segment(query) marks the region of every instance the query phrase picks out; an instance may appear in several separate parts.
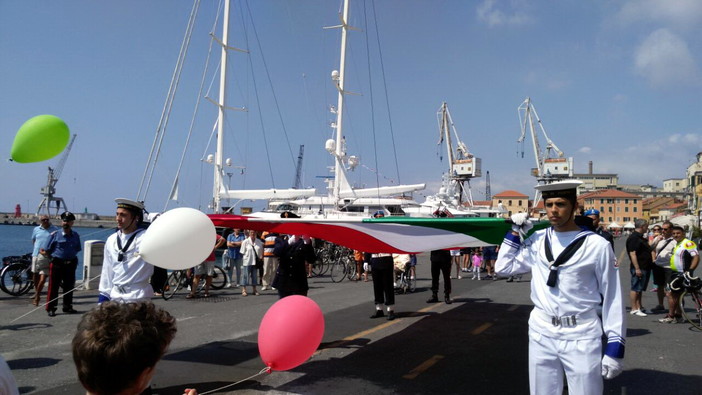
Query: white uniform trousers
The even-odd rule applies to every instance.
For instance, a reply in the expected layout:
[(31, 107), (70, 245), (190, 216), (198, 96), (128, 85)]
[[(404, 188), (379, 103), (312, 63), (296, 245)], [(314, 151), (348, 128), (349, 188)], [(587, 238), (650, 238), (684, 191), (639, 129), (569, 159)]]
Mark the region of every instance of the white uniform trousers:
[(544, 336), (530, 328), (529, 333), (529, 369), (530, 391), (531, 395), (561, 395), (563, 391), (563, 378), (565, 373), (568, 383), (568, 392), (572, 395), (590, 395), (603, 393), (603, 379), (601, 374), (602, 342), (600, 338), (573, 340), (561, 340)]

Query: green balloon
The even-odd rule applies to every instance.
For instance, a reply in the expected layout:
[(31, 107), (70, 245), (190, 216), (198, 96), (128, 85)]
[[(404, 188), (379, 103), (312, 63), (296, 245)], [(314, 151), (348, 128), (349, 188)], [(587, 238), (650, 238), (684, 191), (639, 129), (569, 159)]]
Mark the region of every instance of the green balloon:
[(25, 163), (38, 162), (50, 159), (61, 153), (68, 144), (70, 135), (69, 129), (65, 122), (56, 116), (50, 115), (38, 115), (28, 120), (21, 126), (16, 135), (11, 150), (11, 156), (12, 160), (20, 163)]

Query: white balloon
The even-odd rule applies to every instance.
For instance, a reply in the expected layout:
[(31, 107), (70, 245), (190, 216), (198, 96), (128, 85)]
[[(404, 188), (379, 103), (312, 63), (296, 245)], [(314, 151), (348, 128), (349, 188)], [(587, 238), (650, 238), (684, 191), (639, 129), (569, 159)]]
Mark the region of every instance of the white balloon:
[(160, 215), (157, 220), (152, 223), (146, 231), (141, 242), (139, 254), (146, 262), (159, 267), (174, 270), (181, 270), (193, 267), (203, 262), (211, 253), (214, 247), (216, 239), (216, 230), (211, 220), (203, 213), (198, 210), (190, 208), (175, 208)]

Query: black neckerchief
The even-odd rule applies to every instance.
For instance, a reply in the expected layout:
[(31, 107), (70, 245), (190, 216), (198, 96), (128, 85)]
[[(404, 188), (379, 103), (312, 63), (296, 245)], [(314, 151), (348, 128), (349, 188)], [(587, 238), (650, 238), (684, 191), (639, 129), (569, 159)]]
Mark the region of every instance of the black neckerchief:
[(142, 229), (137, 229), (130, 237), (127, 242), (125, 246), (123, 247), (121, 242), (121, 238), (118, 234), (117, 241), (117, 245), (119, 249), (118, 256), (118, 262), (122, 262), (124, 259), (124, 254), (129, 248), (131, 244), (136, 236)]
[(550, 229), (546, 233), (544, 245), (546, 258), (549, 262), (549, 267), (550, 271), (547, 283), (548, 287), (555, 287), (556, 285), (558, 274), (557, 267), (564, 263), (572, 257), (582, 245), (584, 242), (586, 237), (594, 233), (588, 230), (583, 230), (579, 233), (576, 236), (570, 244), (560, 253), (558, 257), (554, 260), (551, 248), (550, 235)]

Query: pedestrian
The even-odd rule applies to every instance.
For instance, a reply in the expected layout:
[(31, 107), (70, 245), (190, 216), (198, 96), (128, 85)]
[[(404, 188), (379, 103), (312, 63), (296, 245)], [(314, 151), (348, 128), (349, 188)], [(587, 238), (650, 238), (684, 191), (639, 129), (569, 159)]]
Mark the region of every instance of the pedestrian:
[(444, 249), (440, 250), (434, 250), (430, 252), (430, 267), (432, 280), (431, 285), (432, 296), (425, 302), (430, 303), (435, 303), (439, 302), (438, 296), (439, 286), (439, 279), (440, 275), (443, 275), (444, 285), (444, 299), (445, 303), (450, 304), (452, 303), (451, 294), (452, 290), (451, 285), (451, 279), (450, 275), (452, 267), (452, 260), (451, 251)]
[(477, 280), (481, 281), (481, 268), (483, 261), (479, 250), (476, 250), (472, 258), (472, 263), (473, 275), (471, 279), (471, 280), (475, 280), (477, 276)]
[[(394, 320), (396, 317), (394, 311), (395, 298), (394, 289), (394, 265), (392, 253), (373, 252), (373, 253), (366, 252), (364, 255), (364, 270), (370, 269), (372, 275), (374, 295), (374, 299), (376, 311), (370, 318), (379, 318), (384, 316), (383, 309), (384, 304), (388, 313), (387, 320)], [(377, 211), (372, 218), (381, 218), (385, 216), (383, 211)]]
[[(671, 282), (675, 281), (675, 278), (683, 275), (683, 273), (688, 273), (688, 277), (692, 277), (694, 271), (698, 266), (700, 259), (699, 252), (696, 244), (692, 241), (685, 237), (685, 231), (683, 227), (676, 225), (672, 227), (672, 235), (675, 245), (670, 258)], [(669, 313), (663, 318), (658, 321), (664, 323), (682, 322), (682, 316), (679, 303), (681, 294), (684, 288), (676, 289), (669, 285), (668, 291)]]
[(257, 238), (256, 231), (254, 230), (249, 230), (248, 233), (249, 236), (243, 241), (240, 248), (242, 255), (242, 265), (243, 269), (241, 286), (242, 288), (242, 296), (248, 296), (246, 289), (247, 286), (252, 286), (252, 291), (254, 295), (259, 295), (259, 292), (255, 289), (258, 283), (257, 278), (257, 261), (262, 260), (263, 248), (263, 242)]
[(498, 254), (498, 246), (487, 246), (483, 248), (483, 261), (485, 268), (487, 272), (487, 278), (492, 278), (493, 282), (497, 280), (497, 276), (494, 272), (494, 267)]
[(145, 233), (144, 214), (144, 203), (124, 198), (116, 198), (115, 202), (117, 206), (116, 211), (117, 232), (109, 236), (105, 243), (103, 263), (99, 287), (99, 293), (98, 304), (111, 300), (120, 301), (125, 303), (151, 299), (154, 294), (153, 287), (149, 284), (153, 271), (153, 266), (143, 260), (139, 254), (139, 249)]
[(658, 303), (651, 311), (661, 311), (665, 310), (663, 302), (669, 292), (668, 284), (671, 279), (670, 259), (674, 248), (676, 244), (672, 236), (672, 228), (673, 224), (669, 221), (664, 221), (660, 228), (660, 235), (656, 237), (651, 245), (653, 252), (653, 263), (651, 273), (655, 284)]
[(264, 291), (272, 288), (271, 284), (275, 275), (279, 261), (279, 257), (275, 255), (275, 247), (276, 239), (280, 236), (276, 233), (268, 232), (263, 234), (264, 241), (263, 243), (264, 247), (263, 254), (263, 274), (261, 280), (262, 287), (261, 290)]
[[(242, 242), (246, 238), (243, 232), (239, 229), (235, 228), (232, 233), (227, 236), (227, 248), (229, 263), (230, 264), (228, 272), (228, 281), (225, 287), (230, 288), (234, 282), (237, 288), (240, 285), (242, 272), (242, 255), (240, 250)], [(233, 273), (236, 273), (234, 277)]]
[(462, 276), (460, 275), (461, 271), (460, 272), (461, 268), (460, 269), (461, 261), (461, 249), (459, 248), (453, 248), (449, 250), (452, 258), (452, 266), (455, 265), (456, 269), (456, 278), (461, 280)]
[(614, 238), (611, 233), (605, 230), (600, 224), (600, 214), (599, 210), (593, 208), (585, 211), (583, 215), (592, 219), (592, 224), (594, 229), (593, 231), (607, 240), (610, 244), (614, 251)]
[(50, 257), (40, 253), (40, 251), (47, 243), (52, 233), (59, 230), (59, 228), (51, 224), (49, 215), (42, 215), (40, 218), (40, 225), (34, 227), (31, 240), (33, 244), (32, 261), (32, 266), (33, 280), (35, 288), (35, 293), (31, 303), (35, 306), (38, 306), (47, 276), (49, 273)]
[(58, 289), (60, 285), (64, 293), (63, 300), (62, 309), (64, 313), (73, 314), (78, 312), (73, 307), (73, 289), (75, 285), (75, 274), (78, 261), (77, 254), (82, 250), (82, 246), (79, 234), (71, 229), (75, 220), (75, 215), (68, 211), (61, 213), (62, 225), (62, 229), (52, 232), (42, 253), (46, 256), (51, 256), (51, 260), (49, 272), (49, 283), (46, 310), (50, 318), (55, 316), (58, 303)]
[(199, 283), (204, 276), (205, 282), (203, 297), (207, 298), (210, 296), (209, 291), (211, 286), (213, 273), (216, 260), (216, 251), (217, 249), (225, 246), (226, 240), (218, 234), (216, 236), (214, 246), (210, 254), (205, 261), (194, 267), (191, 289), (190, 293), (185, 297), (188, 299), (194, 298), (199, 291)]
[[(579, 228), (575, 223), (574, 216), (578, 209), (577, 188), (582, 182), (575, 179), (537, 186), (544, 200), (544, 206), (551, 226), (526, 237), (526, 232), (533, 226), (526, 213), (512, 214), (513, 226), (501, 245), (495, 271), (501, 276), (507, 277), (515, 274), (531, 272), (531, 298), (534, 305), (529, 321), (529, 378), (531, 394), (559, 394), (563, 393), (564, 373), (567, 379), (569, 393), (600, 394), (604, 391), (602, 378), (613, 378), (621, 372), (624, 353), (625, 317), (617, 265), (612, 248), (604, 238), (595, 235), (592, 231)], [(603, 332), (607, 340), (603, 356), (601, 339)], [(602, 319), (597, 315), (597, 308), (602, 302)]]
[(112, 301), (103, 303), (82, 317), (72, 341), (72, 353), (79, 381), (86, 390), (88, 395), (117, 394), (151, 394), (150, 382), (156, 371), (155, 366), (165, 353), (176, 333), (176, 319), (166, 311), (149, 302), (121, 303)]
[(273, 288), (277, 290), (280, 298), (292, 295), (298, 295), (307, 296), (308, 290), (309, 289), (307, 280), (306, 263), (317, 261), (310, 237), (304, 234), (299, 236), (294, 236), (287, 240), (279, 238), (275, 246), (275, 253), (280, 259), (272, 284)]
[(631, 282), (630, 299), (631, 307), (630, 314), (635, 316), (644, 317), (648, 315), (645, 311), (642, 305), (642, 294), (647, 288), (650, 277), (651, 269), (653, 258), (652, 251), (646, 236), (648, 228), (648, 222), (643, 219), (636, 219), (634, 222), (635, 229), (629, 236), (626, 241), (626, 248), (630, 261)]
[[(359, 281), (362, 275), (364, 282), (368, 282), (367, 273), (363, 268), (364, 253), (358, 250), (353, 250), (353, 254), (356, 266), (356, 276), (353, 280)], [(312, 277), (309, 274), (308, 277)]]

